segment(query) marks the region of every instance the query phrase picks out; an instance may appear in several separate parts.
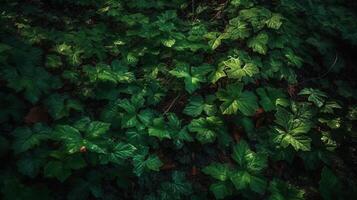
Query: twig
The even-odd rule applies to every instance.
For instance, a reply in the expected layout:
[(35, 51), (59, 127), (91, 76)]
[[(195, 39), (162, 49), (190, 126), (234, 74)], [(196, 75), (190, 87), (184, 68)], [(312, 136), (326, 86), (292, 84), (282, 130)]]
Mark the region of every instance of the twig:
[(170, 104), (166, 110), (164, 111), (163, 115), (164, 115), (168, 112), (169, 112), (172, 107), (180, 96), (180, 94), (178, 94)]
[(325, 73), (319, 76), (309, 79), (303, 81), (296, 84), (297, 85), (302, 85), (304, 83), (315, 80), (320, 79), (324, 77), (328, 74), (329, 74), (336, 64), (338, 60), (338, 54), (336, 53), (335, 59), (333, 63)]

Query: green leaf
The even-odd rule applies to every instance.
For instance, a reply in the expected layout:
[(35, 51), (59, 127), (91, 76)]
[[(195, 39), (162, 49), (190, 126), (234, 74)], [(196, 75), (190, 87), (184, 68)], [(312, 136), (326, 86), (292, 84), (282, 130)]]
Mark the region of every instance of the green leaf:
[(29, 66), (24, 65), (18, 68), (14, 67), (8, 68), (3, 71), (3, 77), (7, 82), (7, 86), (13, 89), (17, 92), (23, 91), (26, 99), (32, 103), (36, 103), (40, 98), (43, 94), (47, 94), (51, 89), (56, 89), (60, 87), (61, 83), (58, 77), (54, 77), (50, 75), (47, 71), (39, 67)]
[(268, 45), (269, 38), (268, 34), (264, 33), (259, 33), (258, 35), (249, 40), (248, 45), (253, 51), (258, 53), (261, 54), (265, 55), (268, 49), (267, 43)]
[(249, 146), (245, 140), (241, 140), (238, 144), (233, 147), (233, 151), (232, 158), (238, 163), (239, 167), (237, 171), (233, 172), (230, 178), (232, 182), (237, 190), (249, 189), (260, 194), (264, 193), (266, 187), (266, 183), (265, 179), (261, 176), (262, 171), (267, 167), (267, 156), (264, 154), (256, 153), (249, 148)]
[(206, 99), (203, 99), (202, 96), (193, 96), (190, 100), (188, 104), (186, 106), (183, 111), (183, 113), (190, 116), (195, 117), (199, 116), (203, 112), (208, 115), (214, 115), (216, 112), (216, 108), (213, 102), (214, 100), (215, 99), (210, 96), (206, 97)]
[(56, 178), (60, 181), (63, 182), (71, 175), (71, 170), (65, 167), (62, 162), (58, 161), (51, 161), (47, 163), (44, 168), (44, 173), (45, 177)]
[(21, 153), (40, 145), (41, 142), (50, 138), (49, 137), (50, 130), (46, 127), (40, 124), (38, 124), (34, 126), (33, 130), (27, 127), (23, 127), (17, 128), (14, 130), (13, 134), (15, 138), (13, 145), (13, 147), (15, 154)]
[(238, 6), (246, 7), (250, 7), (254, 5), (254, 2), (250, 0), (233, 0), (230, 2), (233, 6), (240, 7)]
[(233, 184), (237, 190), (251, 189), (251, 190), (260, 194), (263, 194), (265, 190), (267, 184), (265, 180), (263, 178), (252, 175), (246, 171), (238, 171), (235, 173), (233, 173), (232, 177), (231, 175), (231, 180)]
[(273, 88), (269, 87), (265, 87), (263, 88), (258, 88), (256, 91), (260, 98), (259, 102), (263, 109), (268, 112), (276, 109), (276, 107), (280, 105), (285, 107), (289, 105), (289, 103), (286, 94), (280, 89)]
[(225, 131), (223, 127), (223, 123), (220, 118), (213, 116), (210, 117), (200, 118), (192, 120), (188, 127), (189, 131), (191, 132), (195, 132), (197, 140), (204, 144), (206, 143), (210, 143), (214, 142), (217, 136), (225, 134)]
[(174, 114), (172, 113), (168, 113), (167, 116), (168, 121), (167, 126), (167, 130), (171, 136), (174, 140), (175, 146), (176, 144), (178, 148), (182, 147), (184, 141), (191, 142), (193, 141), (193, 139), (189, 133), (188, 134), (187, 126), (182, 127), (180, 119)]
[(325, 167), (322, 170), (321, 175), (321, 179), (319, 183), (319, 189), (320, 193), (325, 200), (330, 200), (337, 199), (341, 196), (342, 186), (338, 178), (329, 168)]
[(72, 154), (74, 155), (67, 156), (64, 160), (65, 169), (66, 168), (76, 170), (81, 169), (85, 167), (86, 167), (86, 162), (81, 154)]
[(213, 70), (213, 72), (211, 72), (209, 80), (212, 82), (210, 83), (215, 83), (221, 78), (226, 76), (226, 74), (224, 70), (225, 66), (223, 64), (219, 64), (221, 65), (218, 65), (216, 69)]
[(74, 99), (69, 98), (69, 96), (65, 95), (61, 95), (57, 93), (55, 93), (45, 100), (45, 104), (48, 109), (48, 110), (52, 117), (56, 120), (69, 116), (71, 110), (81, 111), (84, 109), (83, 108), (82, 104), (78, 101)]
[(31, 178), (35, 178), (38, 174), (43, 164), (44, 160), (42, 156), (44, 155), (34, 154), (27, 154), (17, 161), (17, 168), (20, 173), (27, 176)]
[(157, 118), (153, 119), (153, 123), (148, 129), (148, 133), (150, 136), (154, 136), (159, 138), (160, 140), (163, 139), (168, 138), (166, 139), (171, 139), (170, 133), (167, 129), (164, 118), (162, 117)]
[(134, 172), (137, 176), (138, 176), (142, 175), (145, 170), (148, 170), (159, 171), (161, 166), (164, 164), (162, 162), (157, 155), (151, 154), (153, 155), (148, 155), (149, 153), (147, 148), (146, 148), (139, 150), (139, 152), (137, 154), (133, 156)]
[(170, 74), (178, 78), (183, 78), (185, 83), (185, 88), (190, 94), (192, 93), (200, 87), (200, 84), (206, 82), (206, 75), (212, 71), (213, 69), (212, 67), (208, 65), (204, 65), (197, 67), (190, 67), (189, 64), (185, 63), (181, 63), (177, 64), (175, 69), (169, 71)]
[(214, 50), (221, 45), (222, 39), (222, 35), (218, 32), (209, 32), (205, 34), (204, 37), (205, 38), (209, 40), (209, 46), (210, 46), (212, 50)]
[(245, 115), (250, 116), (254, 114), (258, 108), (257, 99), (253, 92), (246, 91), (242, 92), (243, 88), (243, 84), (230, 84), (232, 85), (228, 85), (226, 89), (220, 89), (216, 94), (219, 100), (223, 101), (223, 102), (220, 107), (223, 114), (236, 114), (238, 110), (244, 114)]
[(296, 151), (300, 150), (305, 151), (310, 151), (311, 147), (311, 139), (306, 135), (312, 127), (311, 118), (303, 118), (304, 115), (309, 115), (308, 111), (303, 111), (302, 116), (297, 116), (294, 114), (279, 106), (275, 115), (276, 119), (275, 122), (281, 127), (275, 127), (276, 134), (274, 137), (273, 142), (280, 144), (284, 149), (291, 145)]
[(63, 64), (61, 60), (61, 57), (57, 55), (51, 54), (50, 54), (46, 56), (46, 64), (45, 62), (46, 67), (51, 68), (58, 68)]
[(300, 67), (303, 65), (303, 59), (296, 55), (293, 51), (294, 50), (288, 49), (284, 52), (285, 54), (286, 59), (287, 57), (288, 63), (288, 64), (293, 66)]
[(311, 149), (311, 143), (312, 139), (307, 136), (297, 133), (293, 134), (289, 134), (282, 132), (284, 134), (281, 134), (277, 136), (274, 138), (274, 142), (279, 143), (283, 148), (287, 148), (290, 144), (296, 151), (300, 150), (305, 151), (310, 151)]
[(321, 109), (321, 112), (324, 113), (328, 113), (332, 114), (334, 113), (334, 109), (340, 109), (342, 108), (340, 104), (334, 101), (327, 101)]
[(226, 164), (217, 163), (213, 163), (203, 168), (202, 172), (213, 177), (214, 178), (221, 181), (224, 181), (228, 179), (230, 175), (230, 170), (228, 165)]
[(242, 68), (243, 63), (241, 62), (239, 58), (234, 58), (232, 57), (228, 60), (223, 62), (223, 63), (226, 67), (226, 71), (229, 78), (232, 78), (240, 80), (244, 77), (251, 77), (254, 75), (259, 73), (259, 69), (258, 68), (255, 64), (251, 63), (246, 63)]
[(221, 45), (221, 43), (222, 37), (220, 36), (218, 37), (212, 41), (211, 40), (211, 45), (210, 45), (212, 49), (213, 50), (214, 50)]
[(147, 168), (154, 171), (159, 171), (161, 166), (163, 165), (163, 164), (159, 158), (158, 156), (154, 155), (150, 155), (145, 162)]
[(203, 96), (193, 96), (190, 100), (189, 102), (184, 109), (183, 112), (184, 113), (190, 116), (196, 117), (200, 115), (203, 111), (204, 107), (204, 101), (202, 97)]
[(132, 144), (118, 143), (114, 148), (114, 152), (116, 157), (122, 159), (126, 159), (132, 156), (133, 154), (136, 150), (135, 146), (131, 145)]
[(224, 182), (219, 182), (211, 185), (209, 189), (214, 195), (216, 199), (223, 199), (231, 195), (232, 195), (233, 192), (230, 186), (226, 185), (228, 184)]
[[(145, 118), (151, 115), (149, 112), (145, 111), (145, 114), (144, 111), (143, 111), (139, 113), (139, 109), (143, 107), (145, 100), (141, 94), (136, 94), (132, 96), (130, 100), (126, 99), (122, 99), (117, 102), (117, 106), (125, 111), (125, 113), (122, 113), (121, 118), (121, 124), (122, 128), (127, 128), (136, 127), (138, 128), (142, 125), (139, 121), (140, 118), (144, 124), (149, 122)], [(116, 110), (114, 107), (114, 111)]]
[(111, 151), (110, 149), (107, 153), (100, 155), (101, 162), (102, 164), (106, 164), (109, 162), (120, 164), (124, 161), (123, 160), (127, 159), (133, 156), (134, 156), (134, 152), (137, 150), (135, 146), (121, 142), (120, 142), (116, 144), (115, 145)]
[(229, 20), (229, 25), (227, 26), (225, 31), (223, 35), (223, 38), (228, 39), (228, 38), (232, 40), (243, 39), (248, 38), (250, 35), (250, 31), (248, 27), (248, 24), (242, 20), (238, 17)]
[(167, 47), (171, 47), (175, 44), (176, 40), (174, 39), (164, 39), (163, 41), (162, 39), (162, 44)]
[(92, 121), (88, 126), (86, 130), (86, 133), (87, 137), (96, 138), (101, 136), (105, 134), (110, 128), (110, 126), (111, 124), (103, 122), (97, 121)]
[(161, 184), (160, 191), (160, 195), (161, 199), (181, 199), (185, 198), (182, 196), (184, 196), (188, 197), (192, 195), (192, 186), (191, 182), (186, 179), (185, 174), (185, 173), (177, 171), (172, 172), (172, 181), (168, 181)]
[(322, 107), (327, 97), (326, 93), (323, 92), (317, 89), (307, 88), (305, 88), (299, 92), (299, 95), (308, 95), (308, 99), (309, 101), (314, 103), (316, 106), (321, 107)]
[(63, 141), (63, 144), (65, 148), (68, 153), (72, 154), (79, 151), (82, 146), (86, 146), (84, 145), (84, 141), (82, 137), (80, 132), (76, 129), (68, 125), (59, 125), (55, 127), (54, 132), (54, 136), (60, 140), (61, 141)]
[(128, 67), (126, 66), (121, 62), (117, 60), (114, 60), (111, 65), (108, 65), (100, 63), (95, 66), (88, 66), (88, 65), (83, 67), (83, 70), (88, 77), (90, 81), (90, 82), (94, 83), (99, 82), (107, 82), (115, 84), (122, 83), (129, 83), (136, 79), (135, 78), (133, 73), (128, 71)]
[(241, 140), (238, 144), (233, 147), (233, 151), (232, 158), (238, 163), (241, 168), (253, 173), (257, 174), (267, 167), (267, 158), (264, 154), (256, 153), (251, 150), (250, 149), (246, 141), (245, 140)]
[(304, 197), (305, 192), (302, 190), (300, 190), (292, 185), (284, 182), (278, 179), (275, 179), (271, 181), (269, 186), (269, 190), (271, 194), (269, 197), (269, 200), (302, 200), (306, 199)]
[(280, 28), (283, 23), (283, 21), (282, 23), (283, 17), (279, 14), (273, 14), (270, 19), (267, 20), (266, 23), (269, 28), (278, 30)]

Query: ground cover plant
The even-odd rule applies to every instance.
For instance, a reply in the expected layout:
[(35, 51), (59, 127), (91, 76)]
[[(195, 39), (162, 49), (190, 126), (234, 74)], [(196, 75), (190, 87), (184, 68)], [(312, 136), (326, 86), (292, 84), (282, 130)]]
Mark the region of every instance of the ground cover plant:
[(356, 68), (357, 36), (357, 1), (351, 0), (130, 0), (3, 0), (0, 5), (0, 197), (5, 200), (75, 200), (98, 199), (191, 200), (221, 199), (316, 200), (357, 199), (357, 134), (356, 130), (357, 110)]

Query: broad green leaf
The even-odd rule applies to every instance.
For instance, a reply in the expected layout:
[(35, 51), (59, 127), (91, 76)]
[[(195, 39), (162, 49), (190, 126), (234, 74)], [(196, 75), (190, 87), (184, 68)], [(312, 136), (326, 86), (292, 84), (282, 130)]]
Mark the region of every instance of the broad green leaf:
[(235, 17), (237, 18), (234, 18), (229, 21), (229, 25), (227, 26), (225, 31), (222, 38), (234, 40), (240, 39), (244, 39), (249, 37), (250, 35), (250, 31), (248, 27), (248, 24), (242, 20), (238, 17)]
[(269, 28), (278, 30), (280, 28), (283, 23), (283, 21), (282, 23), (283, 17), (279, 14), (273, 14), (270, 19), (267, 20), (266, 23)]
[(215, 83), (221, 78), (222, 78), (226, 76), (226, 74), (224, 70), (225, 66), (223, 64), (219, 64), (221, 65), (218, 65), (216, 69), (212, 70), (214, 71), (210, 73), (209, 79), (211, 83)]
[(245, 140), (241, 140), (238, 144), (233, 147), (233, 152), (232, 157), (241, 167), (245, 167), (247, 164), (246, 155), (251, 154), (249, 153), (253, 153), (252, 152), (249, 147), (246, 141)]
[(44, 157), (42, 154), (41, 156), (38, 154), (28, 154), (26, 155), (21, 157), (17, 162), (17, 168), (20, 173), (27, 176), (31, 178), (35, 178), (38, 174), (40, 171), (40, 169), (44, 163), (45, 162)]
[(268, 49), (268, 45), (269, 38), (268, 34), (264, 33), (260, 33), (254, 37), (253, 38), (249, 40), (248, 45), (253, 51), (258, 53), (261, 54), (265, 55)]
[(266, 156), (260, 153), (256, 153), (251, 150), (250, 149), (246, 141), (245, 140), (241, 140), (238, 144), (233, 147), (233, 151), (232, 158), (238, 163), (241, 168), (253, 173), (259, 173), (264, 169), (267, 167), (267, 160)]
[(49, 136), (50, 130), (44, 126), (40, 124), (36, 124), (32, 130), (30, 128), (26, 127), (20, 127), (15, 129), (13, 133), (13, 134), (15, 138), (13, 145), (13, 147), (15, 154), (21, 153), (29, 150), (39, 145), (43, 141), (49, 139)]
[(321, 109), (321, 112), (324, 113), (328, 113), (333, 114), (335, 109), (340, 109), (342, 108), (340, 104), (335, 101), (327, 101)]
[(226, 89), (220, 89), (216, 94), (219, 100), (223, 101), (223, 102), (220, 107), (223, 114), (236, 114), (238, 110), (244, 114), (245, 115), (250, 116), (254, 114), (258, 108), (257, 99), (253, 92), (246, 91), (242, 91), (243, 89), (243, 85), (241, 84), (230, 84), (232, 85), (228, 85)]
[(287, 97), (285, 93), (283, 93), (283, 91), (279, 89), (269, 87), (265, 87), (263, 88), (258, 88), (256, 91), (259, 96), (260, 100), (259, 101), (260, 105), (262, 106), (264, 110), (268, 112), (276, 109), (277, 106), (284, 106), (284, 107), (289, 105)]
[(341, 197), (342, 186), (338, 178), (329, 168), (325, 167), (322, 170), (321, 174), (321, 178), (319, 182), (319, 189), (320, 193), (324, 199), (328, 200), (339, 199), (340, 195)]
[(287, 50), (283, 53), (285, 53), (285, 57), (287, 58), (289, 66), (290, 65), (295, 66), (299, 68), (303, 65), (303, 59), (299, 57), (299, 56), (295, 54), (293, 50), (289, 49), (285, 49)]
[(74, 99), (69, 98), (69, 96), (65, 95), (61, 95), (57, 93), (55, 93), (45, 100), (45, 104), (48, 109), (48, 110), (52, 117), (56, 120), (69, 116), (71, 110), (80, 111), (84, 110), (82, 104), (78, 101)]
[(160, 189), (161, 199), (181, 199), (185, 197), (183, 196), (189, 197), (191, 196), (193, 192), (192, 185), (190, 181), (186, 179), (185, 174), (185, 173), (177, 171), (172, 172), (172, 181), (169, 181), (162, 183)]
[(153, 123), (148, 129), (148, 133), (150, 136), (154, 136), (160, 139), (160, 140), (163, 139), (168, 138), (166, 139), (171, 139), (171, 137), (170, 132), (169, 132), (164, 119), (163, 117), (161, 117), (153, 119)]
[(316, 106), (321, 107), (322, 107), (327, 97), (326, 93), (323, 92), (317, 89), (307, 88), (305, 88), (299, 92), (299, 95), (308, 95), (308, 99), (309, 101), (314, 103)]
[(181, 121), (176, 115), (172, 113), (168, 113), (167, 116), (168, 121), (167, 126), (167, 132), (168, 130), (171, 136), (174, 140), (174, 142), (179, 148), (180, 146), (182, 147), (184, 141), (191, 142), (193, 141), (193, 139), (189, 133), (188, 134), (187, 126), (182, 127), (181, 122)]
[(226, 164), (217, 163), (213, 163), (209, 165), (202, 169), (202, 172), (213, 177), (213, 178), (217, 179), (221, 181), (224, 181), (228, 179), (230, 175), (230, 170), (228, 165)]
[(95, 66), (90, 66), (88, 65), (83, 67), (83, 70), (88, 77), (90, 81), (90, 82), (94, 83), (99, 82), (108, 82), (116, 84), (119, 83), (127, 83), (131, 82), (136, 79), (135, 78), (133, 74), (133, 73), (128, 71), (128, 67), (126, 66), (121, 62), (117, 60), (114, 60), (111, 65), (108, 65), (100, 63)]
[(332, 151), (334, 151), (337, 147), (337, 143), (336, 141), (332, 136), (330, 132), (327, 132), (321, 131), (322, 137), (321, 135), (321, 140), (324, 144), (327, 150)]
[[(274, 137), (273, 141), (281, 146), (286, 149), (289, 145), (293, 146), (296, 151), (300, 150), (305, 151), (309, 151), (311, 148), (311, 139), (307, 135), (312, 126), (310, 115), (308, 110), (301, 109), (302, 113), (292, 113), (281, 107), (278, 107), (275, 115), (276, 119), (275, 122), (281, 127), (275, 127), (276, 134)], [(305, 114), (306, 116), (308, 118), (305, 118)], [(300, 111), (295, 111), (298, 112)]]
[(155, 171), (159, 171), (161, 166), (163, 165), (162, 161), (160, 160), (158, 156), (154, 155), (150, 155), (145, 162), (146, 165), (148, 169)]
[(233, 191), (232, 191), (231, 187), (224, 182), (219, 182), (211, 185), (209, 189), (214, 195), (216, 199), (223, 199), (231, 195), (232, 195)]
[(229, 78), (232, 78), (240, 80), (244, 77), (251, 77), (256, 74), (259, 73), (259, 69), (258, 68), (255, 64), (251, 63), (247, 63), (243, 66), (242, 60), (241, 62), (239, 58), (234, 58), (232, 57), (228, 60), (223, 62), (223, 63), (226, 67), (226, 71)]
[(163, 45), (167, 47), (171, 47), (175, 44), (176, 40), (174, 39), (165, 39), (161, 41)]
[(69, 156), (64, 159), (64, 164), (66, 168), (76, 170), (84, 168), (87, 165), (86, 162), (81, 154), (74, 154), (70, 156)]
[(58, 68), (63, 64), (61, 60), (61, 57), (53, 54), (50, 54), (46, 56), (46, 64), (45, 62), (46, 67), (51, 68)]
[(237, 190), (247, 189), (251, 183), (251, 176), (248, 172), (244, 171), (239, 171), (234, 173), (233, 173), (231, 177), (230, 177), (232, 182)]
[(110, 150), (106, 153), (102, 155), (101, 156), (101, 163), (106, 164), (109, 162), (120, 164), (124, 161), (123, 160), (127, 159), (133, 156), (135, 151), (136, 151), (136, 147), (130, 144), (122, 143), (124, 142), (119, 142), (114, 146), (112, 150)]
[(342, 122), (341, 118), (337, 117), (339, 118), (329, 119), (320, 118), (317, 120), (321, 123), (326, 124), (329, 128), (334, 129), (339, 129), (341, 127), (342, 123)]
[(114, 150), (115, 156), (121, 159), (126, 159), (132, 156), (136, 149), (133, 145), (129, 144), (122, 143), (118, 143), (114, 148)]
[(188, 127), (188, 128), (190, 132), (195, 132), (197, 140), (204, 144), (206, 143), (210, 143), (214, 142), (218, 135), (219, 136), (225, 134), (225, 131), (223, 127), (223, 123), (220, 118), (214, 116), (210, 116), (212, 117), (200, 118), (192, 120)]
[(134, 173), (138, 176), (140, 176), (147, 170), (159, 171), (161, 166), (163, 165), (162, 161), (160, 160), (158, 156), (153, 154), (151, 155), (150, 156), (147, 148), (145, 148), (139, 150), (136, 155), (133, 156)]
[(238, 144), (233, 147), (233, 152), (232, 157), (237, 163), (239, 167), (237, 171), (233, 172), (230, 178), (237, 190), (248, 189), (248, 188), (255, 192), (262, 194), (265, 190), (266, 186), (266, 182), (264, 178), (263, 178), (261, 174), (263, 170), (267, 167), (267, 159), (266, 155), (259, 153), (255, 153), (254, 151), (250, 150), (249, 146), (245, 140), (241, 140)]
[(283, 133), (279, 135), (274, 138), (274, 142), (279, 143), (283, 148), (287, 148), (290, 144), (296, 151), (300, 150), (305, 151), (310, 151), (311, 149), (311, 143), (312, 139), (307, 136), (299, 133), (291, 134), (283, 132), (280, 133)]
[(200, 115), (203, 111), (204, 107), (204, 101), (202, 97), (203, 96), (193, 96), (190, 100), (189, 102), (184, 109), (183, 112), (184, 113), (190, 116), (196, 117)]
[(250, 7), (254, 5), (254, 1), (248, 0), (233, 0), (230, 2), (233, 6), (237, 6), (238, 8), (238, 6), (245, 7)]
[(306, 199), (304, 197), (305, 191), (299, 189), (290, 184), (284, 182), (278, 179), (275, 179), (271, 181), (269, 185), (269, 192), (271, 193), (269, 197), (269, 200), (302, 200)]
[(3, 71), (3, 77), (7, 82), (7, 86), (13, 89), (17, 92), (23, 91), (26, 99), (32, 103), (36, 103), (40, 98), (43, 94), (47, 94), (51, 89), (55, 89), (59, 88), (62, 84), (58, 78), (51, 75), (41, 67), (27, 66), (24, 65), (18, 68), (14, 67), (8, 68)]
[(246, 171), (237, 171), (231, 176), (231, 180), (237, 190), (240, 190), (249, 189), (260, 194), (263, 194), (265, 191), (267, 184), (265, 180), (263, 178), (252, 175)]
[(180, 63), (178, 64), (177, 64), (176, 68), (170, 71), (169, 73), (174, 76), (178, 78), (182, 78), (184, 79), (185, 87), (186, 91), (187, 91), (191, 94), (199, 88), (201, 83), (203, 83), (207, 81), (206, 75), (212, 71), (214, 71), (212, 67), (208, 65), (204, 65), (196, 67), (190, 67), (189, 64), (185, 63)]
[(84, 141), (82, 137), (80, 132), (76, 129), (68, 125), (59, 125), (55, 127), (54, 132), (54, 136), (60, 140), (61, 141), (63, 141), (63, 144), (66, 149), (67, 152), (73, 154), (71, 153), (79, 152), (79, 151), (82, 146), (86, 146), (84, 145)]
[(212, 50), (214, 50), (221, 45), (222, 40), (222, 36), (221, 33), (217, 32), (210, 32), (206, 33), (203, 37), (209, 40), (208, 43)]
[(87, 128), (86, 133), (88, 138), (89, 137), (94, 138), (99, 137), (105, 134), (109, 130), (110, 126), (110, 124), (108, 123), (97, 121), (92, 121)]
[(62, 162), (58, 161), (51, 161), (47, 163), (44, 168), (44, 173), (45, 177), (56, 178), (61, 182), (64, 182), (71, 174), (71, 170), (65, 167)]
[(205, 99), (200, 96), (193, 96), (190, 100), (188, 104), (186, 106), (183, 111), (185, 114), (190, 116), (195, 117), (199, 116), (203, 112), (208, 115), (214, 115), (216, 112), (216, 108), (213, 102), (211, 102), (215, 100), (210, 96), (206, 97)]

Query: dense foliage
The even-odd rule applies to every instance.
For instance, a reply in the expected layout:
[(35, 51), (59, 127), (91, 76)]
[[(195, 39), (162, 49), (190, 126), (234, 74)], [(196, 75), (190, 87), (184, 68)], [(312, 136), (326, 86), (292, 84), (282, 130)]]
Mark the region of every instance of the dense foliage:
[(357, 2), (351, 0), (87, 0), (3, 0), (0, 5), (0, 158), (0, 198), (5, 200), (116, 199), (173, 200), (186, 199), (258, 199), (281, 200), (322, 199), (328, 200), (357, 199), (357, 134), (356, 130), (357, 110), (356, 70), (357, 34)]

